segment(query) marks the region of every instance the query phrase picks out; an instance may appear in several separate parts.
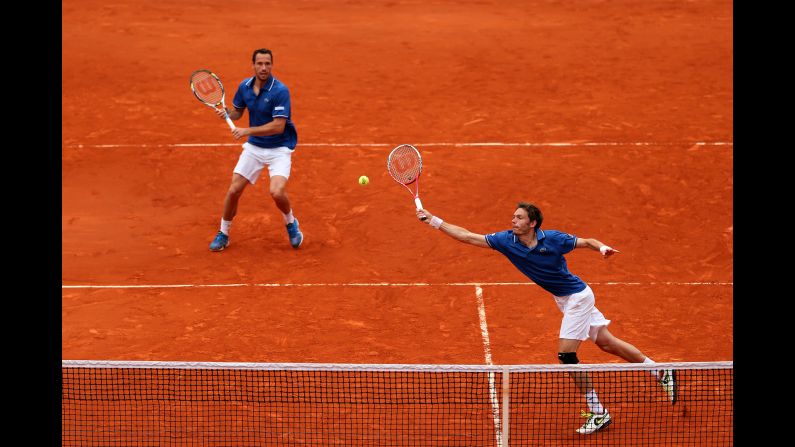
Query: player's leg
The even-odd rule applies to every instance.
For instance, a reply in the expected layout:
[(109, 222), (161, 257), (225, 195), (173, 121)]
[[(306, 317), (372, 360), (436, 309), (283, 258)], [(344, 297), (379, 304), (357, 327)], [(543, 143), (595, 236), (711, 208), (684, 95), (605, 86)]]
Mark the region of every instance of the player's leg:
[(287, 191), (287, 184), (290, 176), (292, 163), (292, 155), (293, 151), (285, 147), (269, 149), (268, 166), (270, 178), (270, 193), (272, 198), (278, 209), (282, 212), (289, 240), (293, 248), (297, 248), (302, 244), (304, 236), (299, 227), (299, 223), (293, 213), (291, 203)]
[(248, 184), (255, 183), (265, 165), (263, 160), (252, 149), (255, 147), (246, 142), (243, 146), (243, 150), (233, 171), (232, 178), (224, 200), (223, 212), (221, 220), (221, 226), (219, 231), (210, 245), (210, 251), (220, 251), (226, 248), (229, 244), (229, 233), (231, 228), (232, 220), (236, 216), (239, 200)]
[[(558, 307), (563, 313), (559, 335), (558, 360), (564, 364), (575, 364), (579, 363), (576, 353), (582, 341), (588, 338), (590, 326), (589, 310), (592, 305), (588, 303), (588, 294), (583, 292), (590, 290), (586, 287), (585, 291), (562, 297), (555, 297)], [(581, 391), (585, 394), (594, 388), (587, 374), (583, 372), (572, 372), (570, 374)]]
[(289, 223), (295, 218), (292, 215), (292, 210), (287, 190), (287, 185), (288, 179), (281, 175), (275, 175), (270, 178), (270, 194), (277, 207), (285, 217), (285, 224)]
[[(575, 364), (579, 362), (575, 355), (582, 341), (589, 339), (592, 321), (591, 311), (594, 307), (594, 297), (590, 288), (586, 286), (583, 291), (562, 297), (554, 296), (559, 309), (563, 314), (559, 335), (559, 345), (558, 356), (562, 364)], [(585, 380), (577, 381), (582, 390), (586, 391), (593, 388), (589, 382)]]
[[(577, 351), (581, 343), (581, 340), (560, 338), (559, 340), (558, 359), (561, 364), (578, 364), (579, 360), (577, 356)], [(590, 379), (589, 375), (585, 372), (574, 371), (569, 373), (577, 386), (582, 393), (587, 395), (587, 393), (594, 390), (594, 386)], [(601, 407), (600, 403), (596, 402), (599, 407)]]
[[(580, 434), (590, 434), (603, 429), (611, 423), (611, 417), (609, 413), (602, 405), (597, 394), (589, 374), (585, 371), (571, 371), (568, 375), (572, 378), (579, 390), (585, 397), (586, 402), (589, 408), (588, 412), (581, 411), (581, 416), (585, 417), (586, 419), (582, 426), (575, 431)], [(560, 338), (559, 343), (559, 351), (558, 355), (559, 361), (563, 364), (575, 364), (579, 363), (576, 352), (581, 343), (581, 340)]]
[[(595, 336), (592, 338), (596, 345), (603, 351), (617, 356), (631, 363), (656, 363), (644, 354), (637, 348), (633, 345), (617, 337), (610, 332), (606, 326), (599, 326), (595, 328)], [(658, 381), (665, 391), (672, 403), (675, 403), (677, 399), (677, 394), (676, 371), (672, 369), (653, 369), (648, 372)], [(600, 317), (601, 313), (594, 307), (595, 312), (599, 312)]]
[[(579, 363), (576, 353), (582, 341), (589, 338), (591, 326), (591, 310), (594, 306), (594, 297), (590, 288), (586, 287), (583, 291), (563, 297), (555, 297), (558, 307), (563, 313), (560, 331), (558, 357), (560, 362), (564, 364), (575, 364)], [(604, 408), (599, 399), (590, 377), (585, 371), (573, 371), (569, 373), (580, 391), (584, 395), (590, 411), (582, 414), (587, 418), (584, 424), (576, 431), (581, 434), (590, 434), (602, 429), (610, 424), (611, 418), (608, 411)]]
[(224, 201), (223, 219), (231, 223), (232, 220), (237, 213), (238, 205), (240, 199), (246, 187), (250, 183), (248, 179), (237, 173), (233, 173), (232, 180)]
[(223, 251), (229, 244), (229, 234), (231, 227), (232, 221), (237, 211), (237, 206), (240, 198), (245, 188), (249, 183), (247, 179), (239, 174), (234, 173), (225, 197), (220, 228), (209, 247), (211, 251)]

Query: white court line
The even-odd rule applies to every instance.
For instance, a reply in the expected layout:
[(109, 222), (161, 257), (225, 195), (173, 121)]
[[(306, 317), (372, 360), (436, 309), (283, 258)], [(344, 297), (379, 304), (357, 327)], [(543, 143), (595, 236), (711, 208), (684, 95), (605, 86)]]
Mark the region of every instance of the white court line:
[[(535, 142), (488, 142), (454, 143), (449, 142), (411, 143), (419, 147), (519, 147), (593, 147), (616, 146), (684, 146), (688, 147), (697, 146), (733, 146), (733, 141), (701, 141), (699, 142), (549, 142), (545, 143)], [(64, 145), (64, 148), (98, 148), (102, 149), (123, 148), (171, 148), (194, 147), (240, 147), (243, 143), (166, 143), (162, 144), (74, 144)], [(298, 143), (302, 147), (395, 147), (394, 143)]]
[[(493, 366), (488, 329), (482, 290), (481, 286), (475, 286), (475, 290), (477, 301), (480, 327), (484, 350), (485, 363), (490, 366)], [(489, 388), (489, 395), (491, 400), (497, 446), (502, 446), (502, 430), (500, 416), (500, 410), (495, 383), (494, 372), (488, 372)]]
[[(219, 284), (158, 284), (136, 285), (62, 285), (62, 289), (136, 289), (159, 288), (191, 288), (214, 287), (403, 287), (466, 286), (536, 286), (536, 283), (526, 282), (463, 282), (441, 283), (388, 283), (382, 282), (380, 283), (241, 283)], [(663, 285), (684, 286), (733, 286), (733, 282), (589, 282), (588, 285), (651, 286)]]
[(482, 288), (479, 286), (475, 286), (475, 291), (477, 300), (481, 334), (483, 340), (485, 361), (489, 365), (493, 365), (490, 347), (490, 344), (488, 330), (486, 319), (485, 308), (483, 297)]

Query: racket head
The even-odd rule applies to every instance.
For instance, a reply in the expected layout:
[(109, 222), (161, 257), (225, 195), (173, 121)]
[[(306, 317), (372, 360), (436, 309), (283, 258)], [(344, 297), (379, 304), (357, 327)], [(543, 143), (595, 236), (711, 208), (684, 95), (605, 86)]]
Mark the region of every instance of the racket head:
[(388, 171), (394, 180), (404, 185), (408, 185), (413, 183), (418, 180), (422, 170), (422, 159), (418, 150), (413, 146), (409, 144), (401, 144), (393, 149), (390, 153), (387, 159), (387, 167)]
[(223, 104), (225, 95), (224, 89), (219, 77), (208, 69), (201, 69), (193, 72), (190, 77), (190, 87), (197, 99), (203, 103), (212, 107), (216, 107)]

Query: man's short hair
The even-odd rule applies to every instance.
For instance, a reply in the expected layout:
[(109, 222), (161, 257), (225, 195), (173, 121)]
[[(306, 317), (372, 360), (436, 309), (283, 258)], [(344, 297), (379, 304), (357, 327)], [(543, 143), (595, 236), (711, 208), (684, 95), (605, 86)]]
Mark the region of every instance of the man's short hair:
[(252, 55), (252, 63), (256, 62), (256, 58), (257, 54), (266, 54), (271, 55), (272, 63), (273, 61), (273, 55), (271, 50), (266, 48), (255, 49)]
[(535, 229), (537, 230), (541, 225), (543, 221), (543, 215), (540, 209), (531, 203), (527, 202), (520, 202), (517, 204), (517, 208), (521, 208), (527, 211), (529, 221), (535, 220), (536, 224)]

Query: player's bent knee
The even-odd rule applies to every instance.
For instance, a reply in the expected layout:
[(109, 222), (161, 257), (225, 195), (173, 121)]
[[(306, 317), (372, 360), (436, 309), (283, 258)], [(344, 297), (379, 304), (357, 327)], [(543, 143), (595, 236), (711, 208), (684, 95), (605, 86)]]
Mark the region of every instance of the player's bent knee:
[(561, 353), (558, 353), (558, 358), (561, 363), (566, 364), (578, 364), (579, 362), (576, 352), (565, 352)]
[(242, 195), (244, 188), (240, 187), (233, 186), (228, 189), (228, 195), (236, 197), (238, 197)]

